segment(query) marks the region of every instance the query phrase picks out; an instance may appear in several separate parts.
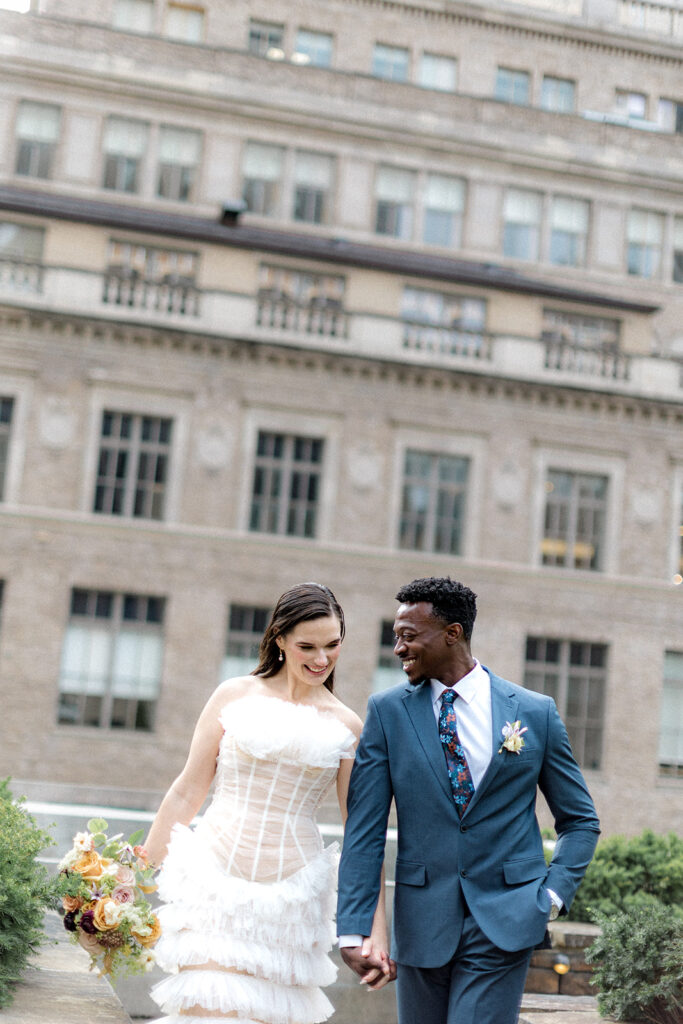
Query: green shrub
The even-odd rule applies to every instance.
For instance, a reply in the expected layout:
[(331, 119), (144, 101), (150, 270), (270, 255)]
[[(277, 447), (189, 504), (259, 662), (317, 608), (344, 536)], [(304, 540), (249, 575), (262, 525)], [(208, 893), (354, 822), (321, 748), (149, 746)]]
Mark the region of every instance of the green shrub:
[(7, 780), (0, 780), (0, 1007), (8, 1005), (13, 999), (12, 987), (19, 979), (30, 957), (44, 938), (43, 925), (44, 909), (55, 902), (55, 883), (50, 880), (44, 867), (36, 862), (37, 853), (54, 842), (49, 835), (37, 827), (33, 818), (22, 808), (21, 803), (14, 803)]
[(612, 836), (599, 842), (593, 859), (580, 886), (569, 913), (570, 919), (587, 921), (596, 920), (599, 915), (610, 916), (626, 910), (657, 905), (658, 901), (673, 907), (683, 908), (683, 841), (673, 833), (663, 836), (646, 829), (641, 835), (630, 839), (619, 836)]
[(601, 1014), (615, 1016), (617, 1020), (644, 1021), (654, 1024), (679, 1024), (683, 1018), (683, 920), (668, 907), (654, 900), (648, 907), (637, 907), (610, 917), (598, 914), (597, 921), (603, 932), (586, 953), (586, 960), (595, 964), (592, 983), (598, 986), (598, 1006)]

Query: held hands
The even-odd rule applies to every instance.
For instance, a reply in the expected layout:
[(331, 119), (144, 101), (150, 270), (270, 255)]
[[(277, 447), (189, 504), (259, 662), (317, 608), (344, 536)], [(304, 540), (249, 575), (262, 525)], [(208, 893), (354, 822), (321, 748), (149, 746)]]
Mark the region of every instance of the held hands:
[(343, 961), (362, 979), (360, 983), (372, 990), (376, 990), (396, 979), (396, 965), (386, 951), (387, 942), (378, 943), (374, 936), (364, 938), (362, 946), (345, 947), (340, 950)]

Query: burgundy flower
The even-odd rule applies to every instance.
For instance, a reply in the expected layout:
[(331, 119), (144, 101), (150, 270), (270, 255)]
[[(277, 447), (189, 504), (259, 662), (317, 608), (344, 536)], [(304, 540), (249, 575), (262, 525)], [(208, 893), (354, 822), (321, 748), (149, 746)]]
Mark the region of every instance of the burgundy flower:
[(94, 914), (92, 910), (89, 910), (82, 913), (79, 923), (81, 929), (88, 934), (95, 934), (96, 930), (94, 919)]
[(76, 932), (77, 926), (74, 919), (75, 915), (75, 911), (71, 911), (64, 914), (63, 920), (64, 926), (66, 930), (72, 932)]

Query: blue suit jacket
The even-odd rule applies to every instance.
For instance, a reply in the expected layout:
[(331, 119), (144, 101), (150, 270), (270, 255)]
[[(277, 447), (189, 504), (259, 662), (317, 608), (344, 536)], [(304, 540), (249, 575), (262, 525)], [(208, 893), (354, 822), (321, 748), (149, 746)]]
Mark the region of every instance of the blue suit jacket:
[[(369, 935), (380, 888), (387, 822), (392, 799), (396, 805), (398, 836), (394, 905), (392, 955), (397, 961), (419, 967), (438, 967), (452, 958), (460, 938), (464, 913), (463, 893), (479, 927), (498, 947), (510, 951), (536, 946), (543, 938), (551, 904), (545, 887), (553, 889), (568, 908), (593, 853), (599, 833), (599, 823), (582, 774), (573, 757), (566, 731), (552, 699), (506, 681), (490, 672), (492, 705), (492, 760), (463, 817), (458, 819), (433, 710), (430, 684), (401, 685), (371, 697), (351, 776), (348, 805), (349, 812), (340, 864), (337, 933)], [(558, 840), (549, 869), (546, 865), (535, 810), (537, 787), (542, 791), (554, 816)], [(527, 730), (522, 753), (499, 752), (504, 723), (519, 720)]]

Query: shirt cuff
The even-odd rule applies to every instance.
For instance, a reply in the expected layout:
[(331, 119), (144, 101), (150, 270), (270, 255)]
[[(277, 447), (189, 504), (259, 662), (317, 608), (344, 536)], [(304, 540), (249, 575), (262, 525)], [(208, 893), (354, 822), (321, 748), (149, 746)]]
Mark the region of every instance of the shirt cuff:
[(556, 920), (564, 905), (563, 901), (559, 895), (549, 888), (545, 888), (551, 900), (552, 904), (550, 912), (549, 919), (550, 921)]
[(363, 936), (354, 934), (348, 934), (338, 936), (338, 944), (340, 949), (343, 948), (361, 946), (363, 942)]

